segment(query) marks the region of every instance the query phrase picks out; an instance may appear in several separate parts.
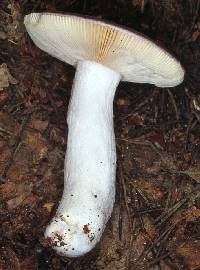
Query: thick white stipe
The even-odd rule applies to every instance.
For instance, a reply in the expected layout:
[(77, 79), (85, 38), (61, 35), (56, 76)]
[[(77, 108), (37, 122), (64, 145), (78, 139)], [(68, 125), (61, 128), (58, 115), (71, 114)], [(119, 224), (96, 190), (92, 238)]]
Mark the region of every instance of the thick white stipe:
[(67, 120), (69, 129), (68, 136), (67, 150), (65, 160), (64, 192), (56, 215), (46, 229), (45, 236), (50, 238), (55, 250), (62, 255), (73, 257), (80, 256), (86, 253), (92, 249), (100, 239), (106, 224), (111, 215), (115, 197), (116, 152), (114, 129), (113, 128), (113, 100), (117, 86), (120, 80), (120, 75), (116, 72), (98, 63), (87, 61), (83, 61), (78, 63), (72, 91), (72, 95), (69, 107)]

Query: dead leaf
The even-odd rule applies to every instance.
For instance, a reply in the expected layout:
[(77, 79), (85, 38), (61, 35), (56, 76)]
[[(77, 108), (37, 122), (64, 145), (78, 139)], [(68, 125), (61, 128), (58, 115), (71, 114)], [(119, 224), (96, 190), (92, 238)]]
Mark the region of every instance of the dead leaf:
[(129, 124), (134, 125), (143, 125), (144, 123), (144, 117), (136, 113), (133, 114), (128, 118)]
[(22, 204), (33, 205), (34, 202), (38, 200), (38, 197), (36, 195), (32, 195), (31, 193), (32, 189), (32, 184), (31, 186), (28, 182), (18, 183), (12, 182), (14, 183), (6, 183), (1, 185), (0, 188), (0, 193), (3, 199), (6, 200), (7, 200), (7, 204), (9, 209), (13, 209), (17, 207)]
[(5, 102), (8, 97), (8, 92), (6, 91), (1, 90), (0, 93), (0, 103), (3, 102)]
[(193, 32), (192, 37), (192, 41), (194, 42), (199, 38), (200, 34), (200, 21), (198, 21), (195, 26), (196, 30), (196, 31)]
[(177, 247), (177, 248), (176, 252), (178, 256), (182, 258), (185, 264), (188, 268), (186, 269), (199, 269), (200, 265), (200, 258), (199, 254), (200, 246), (200, 241), (196, 240), (192, 241), (190, 241), (186, 242), (183, 244)]
[(200, 32), (199, 31), (195, 31), (192, 35), (192, 41), (194, 42), (199, 38), (200, 34)]
[(187, 170), (183, 171), (181, 171), (179, 172), (187, 175), (197, 182), (200, 183), (200, 165), (195, 165), (197, 166), (191, 167)]
[(46, 208), (49, 213), (51, 212), (53, 207), (54, 207), (54, 203), (52, 202), (48, 202), (44, 204), (43, 207)]
[[(6, 137), (13, 138), (18, 135), (20, 130), (20, 126), (18, 122), (16, 120), (12, 115), (12, 114), (7, 113), (2, 110), (1, 112), (0, 110), (0, 130), (7, 135), (6, 136)], [(0, 83), (1, 85), (1, 81)]]
[(33, 158), (34, 162), (38, 162), (47, 155), (48, 149), (48, 144), (44, 137), (39, 133), (35, 132), (25, 132), (24, 135), (24, 142), (27, 146), (27, 147), (31, 149), (33, 154)]
[(200, 209), (196, 208), (198, 207), (192, 206), (191, 208), (187, 210), (185, 214), (187, 222), (188, 221), (192, 221), (196, 218), (199, 218), (200, 216)]
[(17, 84), (18, 82), (10, 73), (8, 69), (6, 64), (4, 62), (1, 66), (0, 64), (0, 90), (3, 90), (3, 88), (7, 87), (11, 84)]
[(14, 198), (7, 201), (7, 204), (9, 209), (13, 209), (17, 207), (21, 204), (23, 203), (21, 202), (23, 202), (25, 198), (25, 194), (21, 194), (23, 195), (20, 195)]
[(17, 150), (13, 158), (13, 161), (7, 172), (7, 176), (10, 180), (23, 182), (28, 180), (33, 179), (33, 174), (37, 172), (39, 164), (40, 164), (41, 160), (47, 156), (48, 149), (49, 145), (46, 139), (39, 133), (35, 131), (31, 130), (32, 131), (24, 131), (22, 138), (22, 140), (18, 146)]
[(53, 142), (54, 140), (54, 143), (62, 145), (66, 143), (65, 138), (62, 133), (62, 131), (56, 128), (52, 128), (51, 132), (50, 133), (50, 138)]
[(155, 200), (159, 199), (164, 198), (162, 197), (166, 194), (165, 193), (161, 191), (152, 183), (147, 181), (143, 181), (142, 184), (143, 182), (143, 189), (150, 195), (154, 197), (154, 199), (157, 199)]
[(27, 125), (30, 127), (41, 132), (46, 131), (44, 130), (48, 127), (48, 123), (49, 124), (47, 120), (33, 119), (31, 119), (31, 122)]
[(15, 1), (9, 4), (8, 5), (8, 9), (10, 9), (10, 13), (11, 13), (12, 20), (10, 24), (8, 24), (7, 28), (7, 32), (10, 42), (14, 43), (15, 44), (22, 38), (23, 34), (23, 27), (21, 21), (22, 21), (22, 17), (21, 8), (19, 2), (20, 1)]
[(130, 105), (130, 101), (127, 99), (117, 99), (116, 102), (117, 105), (122, 106), (126, 106)]
[(4, 183), (6, 184), (1, 184), (0, 189), (1, 196), (3, 199), (7, 199), (11, 198), (16, 191), (16, 188), (15, 183)]

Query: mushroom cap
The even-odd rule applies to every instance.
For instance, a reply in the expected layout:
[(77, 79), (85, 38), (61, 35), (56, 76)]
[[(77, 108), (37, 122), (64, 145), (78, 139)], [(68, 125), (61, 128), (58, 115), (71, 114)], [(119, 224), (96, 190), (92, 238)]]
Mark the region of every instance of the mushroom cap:
[(176, 59), (163, 49), (139, 33), (133, 32), (108, 23), (89, 18), (66, 14), (44, 13), (32, 13), (25, 16), (24, 22), (27, 30), (33, 41), (39, 48), (53, 56), (65, 62), (74, 66), (80, 61), (86, 60), (100, 63), (120, 73), (123, 81), (127, 81), (139, 83), (150, 83), (160, 87), (172, 87), (181, 83), (184, 78), (184, 70), (181, 65)]

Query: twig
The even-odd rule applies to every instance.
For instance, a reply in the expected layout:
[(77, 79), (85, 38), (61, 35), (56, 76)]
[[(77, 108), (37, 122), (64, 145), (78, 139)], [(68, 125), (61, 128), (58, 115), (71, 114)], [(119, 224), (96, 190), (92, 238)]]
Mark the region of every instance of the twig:
[(164, 254), (158, 257), (157, 257), (153, 260), (148, 263), (148, 266), (151, 267), (156, 264), (159, 263), (159, 262), (167, 257), (170, 257), (168, 256), (172, 253), (168, 252)]
[(165, 212), (161, 214), (158, 218), (155, 219), (154, 224), (156, 224), (156, 227), (159, 227), (160, 226), (165, 222), (180, 208), (187, 200), (188, 199), (183, 199), (177, 203), (172, 207)]
[(143, 250), (143, 251), (138, 259), (137, 258), (136, 266), (141, 262), (144, 257), (146, 257), (153, 248), (166, 236), (167, 239), (169, 236), (175, 228), (179, 222), (179, 221), (174, 224), (173, 224), (165, 231), (159, 236), (154, 239), (154, 240), (146, 250)]
[(168, 94), (172, 102), (172, 104), (174, 108), (176, 116), (177, 122), (179, 121), (180, 117), (177, 107), (174, 97), (172, 93), (168, 88), (167, 90)]

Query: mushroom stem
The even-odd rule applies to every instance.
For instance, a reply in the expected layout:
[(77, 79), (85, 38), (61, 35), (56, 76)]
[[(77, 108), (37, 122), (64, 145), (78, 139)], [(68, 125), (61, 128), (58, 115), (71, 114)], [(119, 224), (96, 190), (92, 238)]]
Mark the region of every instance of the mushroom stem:
[(113, 125), (113, 100), (117, 86), (120, 80), (120, 74), (100, 64), (89, 61), (83, 61), (78, 63), (72, 91), (67, 120), (69, 129), (68, 136), (67, 150), (65, 159), (64, 182), (64, 192), (59, 206), (55, 216), (46, 230), (45, 236), (50, 238), (53, 245), (58, 252), (63, 255), (73, 257), (80, 256), (91, 250), (100, 239), (106, 224), (111, 214), (115, 198), (116, 151), (114, 130)]

